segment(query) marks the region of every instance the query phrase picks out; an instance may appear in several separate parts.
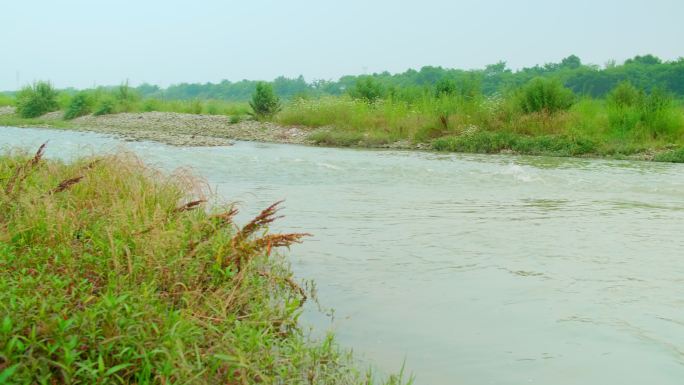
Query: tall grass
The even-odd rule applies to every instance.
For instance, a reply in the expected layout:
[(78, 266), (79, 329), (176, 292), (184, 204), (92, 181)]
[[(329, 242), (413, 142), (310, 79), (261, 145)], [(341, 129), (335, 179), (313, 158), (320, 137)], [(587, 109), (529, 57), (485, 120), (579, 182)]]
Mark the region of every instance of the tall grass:
[[(277, 248), (299, 242), (305, 234), (271, 234), (266, 229), (276, 218), (278, 204), (270, 206), (243, 226), (233, 222), (236, 211), (232, 206), (204, 207), (205, 197), (196, 179), (181, 173), (169, 178), (145, 167), (137, 159), (124, 155), (82, 159), (70, 164), (43, 160), (44, 146), (33, 156), (15, 152), (0, 156), (0, 382), (10, 384), (43, 384), (66, 383), (99, 384), (216, 384), (220, 383), (313, 384), (360, 384), (372, 380), (355, 369), (350, 356), (339, 351), (332, 336), (318, 342), (307, 339), (296, 322), (309, 293), (297, 284)], [(399, 383), (403, 380), (392, 376), (387, 383)]]
[[(502, 94), (485, 96), (477, 92), (460, 92), (456, 83), (445, 81), (438, 84), (434, 91), (411, 91), (409, 99), (396, 92), (373, 103), (345, 96), (294, 100), (275, 118), (280, 124), (308, 126), (317, 129), (309, 136), (313, 142), (326, 145), (355, 146), (383, 146), (395, 141), (404, 140), (416, 143), (432, 143), (435, 149), (472, 152), (488, 152), (509, 151), (532, 154), (566, 155), (629, 155), (640, 152), (661, 151), (673, 146), (684, 146), (684, 110), (667, 95), (656, 90), (649, 94), (637, 90), (634, 105), (617, 105), (611, 96), (604, 100), (576, 96), (556, 81), (536, 79), (521, 89), (514, 89)], [(616, 98), (632, 98), (624, 95)], [(616, 89), (615, 94), (625, 91)]]

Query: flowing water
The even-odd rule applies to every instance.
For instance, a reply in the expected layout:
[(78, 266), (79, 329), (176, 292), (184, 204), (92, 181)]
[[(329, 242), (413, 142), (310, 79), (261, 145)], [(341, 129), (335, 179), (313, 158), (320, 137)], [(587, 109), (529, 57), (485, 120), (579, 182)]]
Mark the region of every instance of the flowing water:
[[(343, 345), (385, 372), (396, 371), (405, 359), (407, 370), (416, 375), (416, 384), (684, 384), (684, 165), (621, 161), (505, 156), (449, 155), (416, 152), (347, 150), (271, 144), (238, 143), (233, 147), (181, 148), (142, 142), (125, 144), (151, 164), (164, 168), (190, 167), (206, 178), (222, 197), (240, 202), (244, 219), (276, 200), (286, 199), (284, 215), (277, 229), (312, 232), (314, 237), (292, 248), (291, 261), (298, 277), (316, 280), (320, 302), (335, 309), (331, 319), (311, 306), (303, 318), (318, 333), (333, 328)], [(0, 128), (0, 146), (23, 146), (34, 148), (49, 138), (48, 155), (70, 158), (78, 154), (115, 150), (121, 141), (102, 135), (51, 130)]]

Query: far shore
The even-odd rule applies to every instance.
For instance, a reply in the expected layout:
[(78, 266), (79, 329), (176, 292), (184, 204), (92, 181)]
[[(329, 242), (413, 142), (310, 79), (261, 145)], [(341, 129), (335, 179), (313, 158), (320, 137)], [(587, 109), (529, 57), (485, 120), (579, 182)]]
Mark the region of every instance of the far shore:
[[(313, 128), (281, 125), (270, 122), (264, 122), (251, 119), (242, 119), (236, 122), (229, 116), (167, 112), (146, 112), (120, 113), (97, 116), (88, 115), (69, 120), (64, 120), (62, 111), (51, 112), (34, 119), (24, 119), (17, 116), (14, 107), (0, 107), (0, 126), (51, 128), (112, 134), (130, 141), (153, 141), (175, 146), (197, 147), (202, 146), (230, 146), (235, 141), (244, 141), (338, 147), (333, 145), (318, 143), (310, 138), (311, 134), (335, 130), (329, 127)], [(370, 148), (384, 148), (422, 151), (431, 149), (430, 143), (413, 143), (407, 140), (375, 146), (354, 145), (349, 147)], [(597, 158), (653, 161), (656, 155), (664, 151), (653, 150), (625, 156), (609, 156), (597, 154), (578, 156), (580, 158)], [(506, 154), (518, 154), (511, 151), (501, 151)]]

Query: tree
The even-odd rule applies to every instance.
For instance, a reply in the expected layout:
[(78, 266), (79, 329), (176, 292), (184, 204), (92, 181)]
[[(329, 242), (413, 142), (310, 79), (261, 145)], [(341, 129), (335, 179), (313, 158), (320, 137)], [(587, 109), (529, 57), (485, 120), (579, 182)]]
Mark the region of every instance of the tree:
[(370, 76), (365, 76), (358, 79), (355, 83), (353, 88), (350, 93), (353, 98), (359, 99), (363, 99), (369, 103), (373, 103), (379, 99), (384, 95), (384, 91), (382, 85), (376, 80)]
[(252, 115), (258, 119), (269, 118), (276, 114), (281, 108), (280, 100), (274, 92), (272, 87), (269, 83), (263, 82), (258, 82), (249, 104), (253, 111)]

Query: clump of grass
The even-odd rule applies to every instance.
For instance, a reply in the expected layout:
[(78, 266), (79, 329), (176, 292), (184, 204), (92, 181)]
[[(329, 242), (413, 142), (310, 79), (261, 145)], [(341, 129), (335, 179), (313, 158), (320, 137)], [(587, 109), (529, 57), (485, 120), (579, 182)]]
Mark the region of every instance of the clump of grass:
[[(371, 381), (354, 368), (351, 357), (337, 349), (332, 335), (319, 343), (305, 338), (297, 323), (306, 292), (297, 284), (277, 248), (299, 242), (305, 234), (271, 234), (266, 229), (277, 218), (278, 204), (271, 205), (242, 227), (233, 221), (236, 211), (233, 207), (204, 208), (204, 197), (191, 177), (168, 178), (144, 167), (137, 159), (124, 155), (78, 160), (71, 164), (43, 160), (43, 147), (34, 157), (15, 152), (0, 157), (0, 379), (7, 384), (97, 383), (146, 384), (190, 383), (345, 384)], [(402, 379), (391, 377), (389, 383), (400, 383)]]
[(57, 101), (58, 93), (49, 82), (40, 81), (25, 87), (17, 94), (16, 106), (17, 104), (17, 113), (23, 118), (35, 118), (49, 112), (55, 111), (59, 109), (59, 105)]
[(542, 136), (528, 136), (505, 132), (493, 132), (481, 131), (469, 135), (442, 137), (434, 141), (432, 145), (433, 149), (441, 151), (476, 153), (499, 153), (505, 151), (511, 151), (516, 153), (536, 155), (575, 156), (591, 153), (596, 151), (595, 143), (587, 139), (548, 135)]
[(678, 149), (665, 152), (658, 154), (654, 157), (654, 160), (659, 162), (682, 163), (684, 163), (684, 147)]
[(613, 131), (622, 135), (640, 136), (655, 139), (661, 138), (672, 139), (678, 139), (684, 125), (681, 110), (676, 105), (672, 96), (658, 87), (649, 93), (635, 87), (629, 82), (622, 82), (609, 93), (606, 99), (610, 126)]

